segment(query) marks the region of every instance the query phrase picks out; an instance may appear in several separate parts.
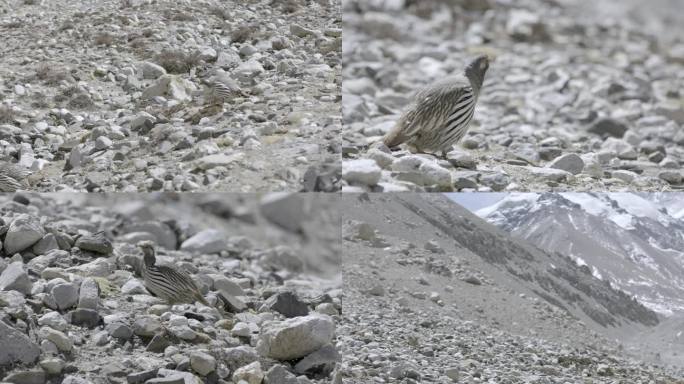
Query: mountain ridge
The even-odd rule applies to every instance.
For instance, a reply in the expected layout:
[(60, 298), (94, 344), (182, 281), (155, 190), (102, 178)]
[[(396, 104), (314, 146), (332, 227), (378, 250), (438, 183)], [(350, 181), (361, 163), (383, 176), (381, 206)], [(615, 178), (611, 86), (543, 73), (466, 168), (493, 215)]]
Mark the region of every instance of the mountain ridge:
[(573, 258), (578, 265), (586, 265), (594, 276), (632, 295), (649, 308), (665, 315), (684, 312), (684, 250), (684, 226), (684, 222), (670, 214), (665, 206), (643, 196), (627, 193), (622, 194), (570, 193), (553, 194), (547, 193), (531, 194), (512, 194), (493, 205), (476, 211), (477, 215), (516, 237), (526, 240), (547, 251), (560, 253)]

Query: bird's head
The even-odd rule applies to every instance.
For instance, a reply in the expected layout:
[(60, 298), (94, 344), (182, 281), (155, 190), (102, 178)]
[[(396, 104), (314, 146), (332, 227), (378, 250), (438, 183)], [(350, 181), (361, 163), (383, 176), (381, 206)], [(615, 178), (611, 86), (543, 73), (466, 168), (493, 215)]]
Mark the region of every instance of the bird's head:
[(486, 55), (481, 55), (477, 57), (476, 56), (475, 60), (471, 61), (466, 68), (466, 74), (471, 73), (479, 73), (482, 77), (486, 73), (489, 68), (489, 57)]
[(465, 71), (466, 77), (472, 81), (470, 82), (476, 82), (478, 86), (481, 86), (484, 79), (486, 73), (489, 67), (489, 57), (486, 55), (480, 55), (467, 65)]
[(142, 250), (144, 262), (146, 266), (153, 266), (156, 261), (154, 243), (151, 241), (148, 240), (137, 243), (137, 246)]

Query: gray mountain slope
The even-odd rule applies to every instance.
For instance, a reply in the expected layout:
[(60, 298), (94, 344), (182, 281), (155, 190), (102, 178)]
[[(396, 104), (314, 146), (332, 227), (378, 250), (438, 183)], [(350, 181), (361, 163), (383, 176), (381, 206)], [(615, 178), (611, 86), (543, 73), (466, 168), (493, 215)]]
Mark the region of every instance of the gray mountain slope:
[(654, 325), (659, 322), (656, 315), (620, 291), (612, 289), (609, 285), (591, 276), (591, 271), (577, 265), (573, 260), (558, 253), (547, 253), (525, 242), (515, 240), (510, 235), (487, 223), (443, 196), (420, 196), (431, 205), (419, 204), (414, 200), (402, 195), (399, 199), (403, 205), (443, 232), (461, 245), (479, 256), (484, 260), (524, 282), (538, 295), (547, 301), (562, 308), (582, 320), (589, 320), (601, 326), (617, 326), (629, 324)]
[[(343, 234), (347, 240), (353, 238), (356, 222), (366, 222), (376, 230), (380, 240), (370, 250), (355, 243), (345, 243), (343, 268), (346, 290), (364, 292), (378, 282), (392, 293), (409, 292), (409, 296), (421, 289), (440, 293), (447, 313), (451, 302), (456, 309), (451, 314), (515, 334), (534, 335), (540, 338), (577, 346), (618, 345), (613, 342), (632, 342), (630, 335), (647, 335), (660, 320), (657, 315), (627, 295), (593, 276), (589, 268), (576, 265), (574, 260), (558, 253), (546, 252), (495, 227), (443, 196), (435, 194), (399, 194), (395, 195), (343, 195)], [(639, 349), (627, 346), (628, 350), (642, 358), (654, 357), (662, 344), (641, 342)], [(427, 240), (434, 240), (445, 252), (441, 254), (422, 249)], [(476, 276), (483, 284), (478, 286), (463, 282), (470, 276)], [(417, 300), (415, 311), (428, 310), (421, 301)], [(354, 303), (348, 299), (345, 308), (354, 308)], [(448, 277), (434, 271), (450, 270)], [(364, 265), (370, 265), (370, 278)]]

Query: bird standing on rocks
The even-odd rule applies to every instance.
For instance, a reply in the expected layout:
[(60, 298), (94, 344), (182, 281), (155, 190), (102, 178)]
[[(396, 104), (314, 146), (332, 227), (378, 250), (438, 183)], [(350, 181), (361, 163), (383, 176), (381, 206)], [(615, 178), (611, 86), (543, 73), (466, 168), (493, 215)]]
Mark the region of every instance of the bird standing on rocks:
[(476, 58), (466, 67), (464, 75), (459, 75), (446, 78), (430, 85), (418, 92), (410, 105), (400, 118), (394, 127), (383, 139), (384, 144), (391, 148), (406, 143), (417, 152), (441, 152), (443, 157), (459, 141), (464, 137), (474, 113), (475, 108), (489, 63), (488, 57), (483, 55)]
[(154, 243), (150, 241), (143, 241), (138, 243), (138, 247), (142, 250), (143, 254), (144, 263), (141, 269), (145, 287), (156, 296), (167, 301), (171, 304), (180, 303), (191, 303), (198, 301), (206, 306), (211, 306), (202, 295), (198, 287), (189, 275), (166, 266), (157, 266)]
[(0, 161), (0, 192), (15, 192), (18, 190), (25, 190), (30, 188), (28, 178), (32, 173), (31, 171), (19, 165), (3, 161)]
[(214, 70), (212, 75), (201, 79), (201, 82), (208, 87), (207, 97), (212, 102), (222, 104), (227, 101), (230, 101), (237, 97), (248, 97), (239, 85), (236, 80), (232, 79), (226, 72), (219, 68)]

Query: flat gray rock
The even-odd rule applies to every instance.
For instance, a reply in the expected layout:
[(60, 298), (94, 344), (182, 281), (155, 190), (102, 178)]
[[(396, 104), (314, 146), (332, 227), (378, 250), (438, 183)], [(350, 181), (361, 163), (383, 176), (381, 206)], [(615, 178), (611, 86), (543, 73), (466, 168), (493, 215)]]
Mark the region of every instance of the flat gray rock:
[(0, 274), (0, 290), (5, 291), (15, 290), (25, 295), (29, 294), (32, 288), (32, 284), (21, 262), (13, 262)]
[(313, 314), (307, 316), (297, 317), (283, 321), (277, 321), (264, 324), (262, 327), (257, 346), (257, 351), (263, 356), (272, 358), (278, 360), (289, 360), (302, 357), (320, 348), (331, 341), (334, 333), (335, 325), (332, 319), (328, 315)]
[(79, 248), (85, 250), (105, 255), (109, 254), (113, 251), (113, 247), (110, 240), (106, 237), (103, 232), (82, 236), (77, 240), (75, 245)]
[(212, 229), (208, 229), (199, 232), (186, 240), (181, 245), (181, 250), (196, 253), (208, 254), (211, 253), (219, 253), (222, 251), (226, 251), (228, 247), (227, 236), (226, 234), (218, 230)]
[(43, 238), (45, 232), (37, 217), (31, 216), (27, 214), (21, 214), (12, 221), (7, 232), (4, 242), (4, 248), (6, 253), (10, 255), (23, 250), (31, 246)]
[(32, 342), (26, 335), (14, 328), (0, 321), (0, 343), (3, 347), (0, 350), (0, 366), (7, 367), (15, 363), (32, 364), (37, 360), (40, 354), (40, 350), (39, 346)]

